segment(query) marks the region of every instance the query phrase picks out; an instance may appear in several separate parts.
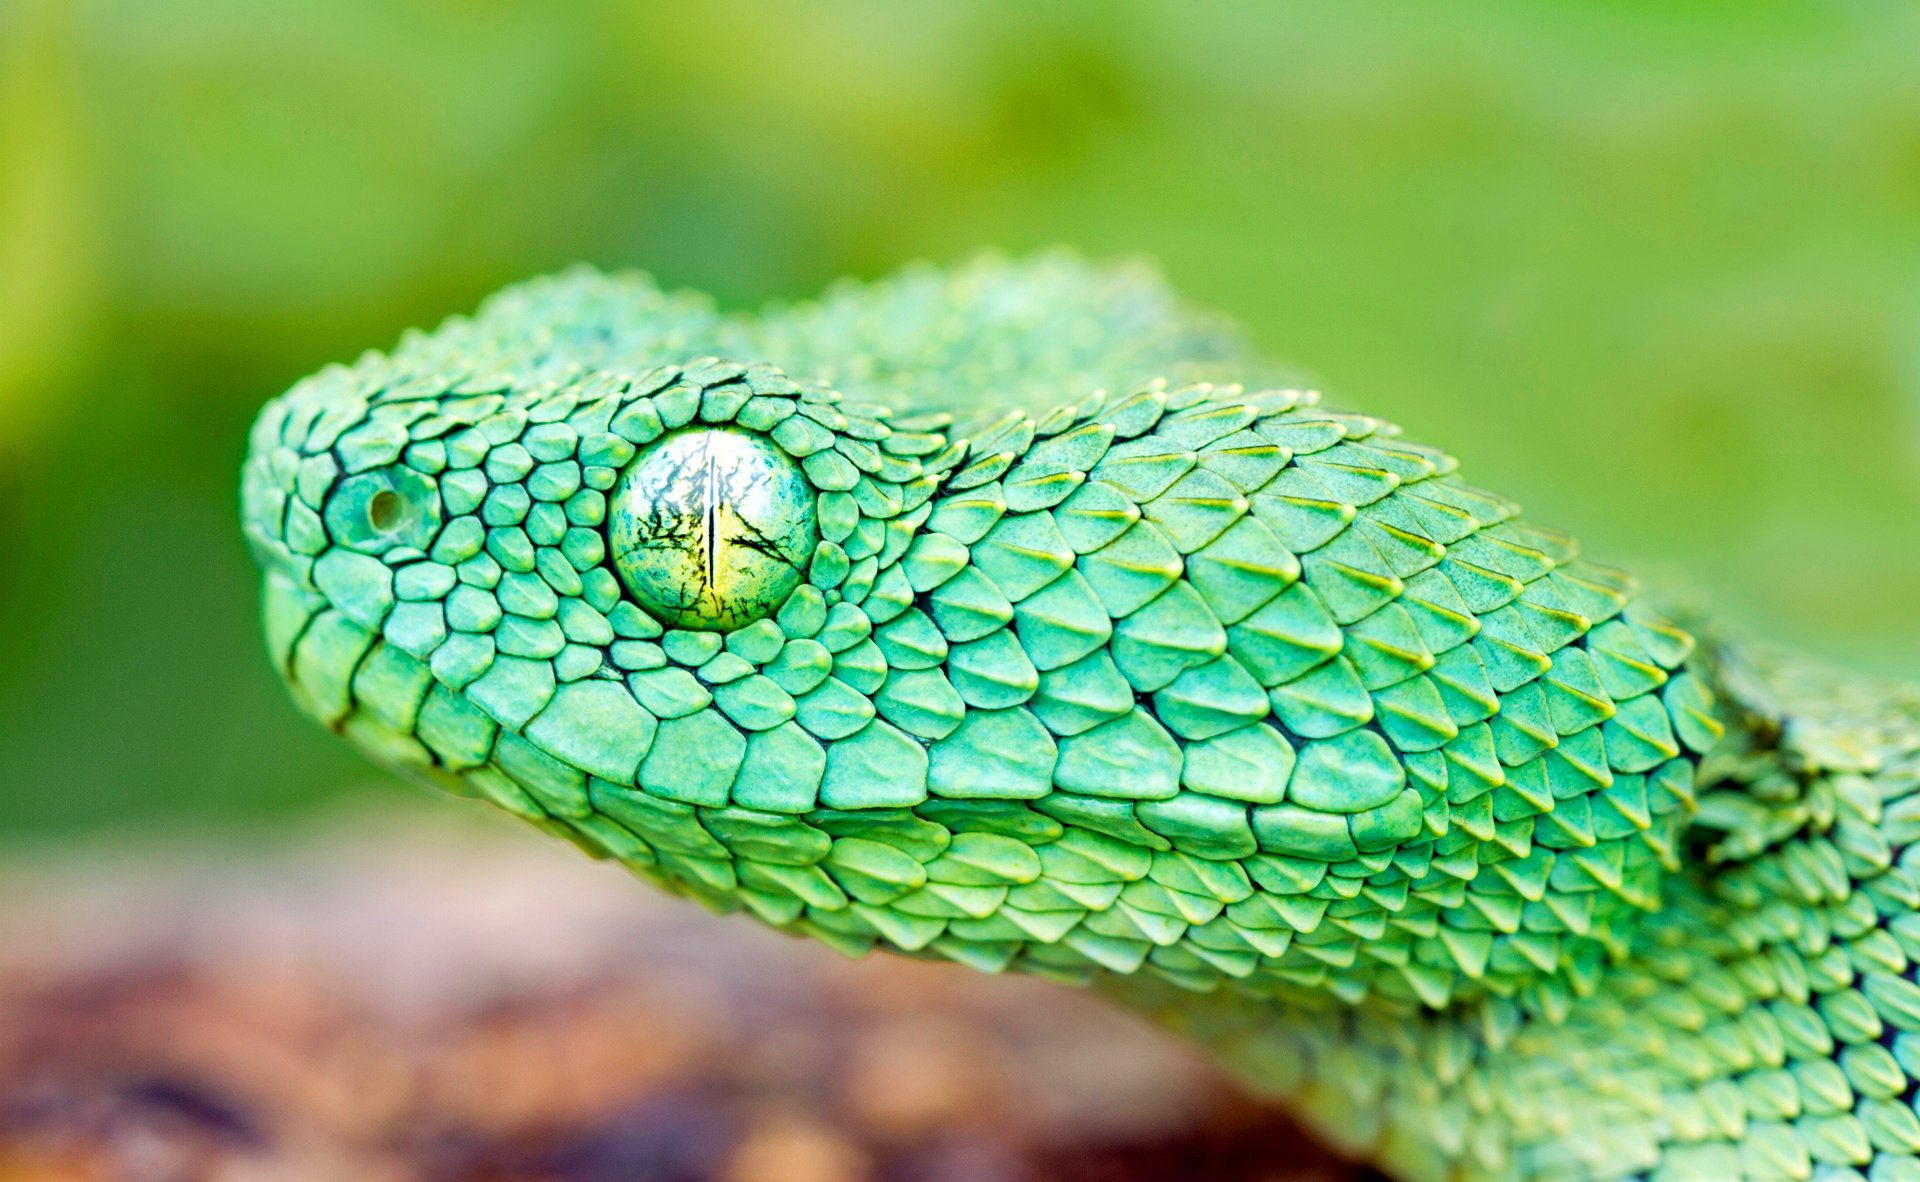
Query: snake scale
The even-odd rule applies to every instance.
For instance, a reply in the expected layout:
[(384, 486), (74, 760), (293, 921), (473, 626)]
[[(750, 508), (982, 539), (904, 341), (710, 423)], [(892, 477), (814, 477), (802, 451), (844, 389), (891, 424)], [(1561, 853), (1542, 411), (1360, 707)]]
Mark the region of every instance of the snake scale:
[(579, 270), (506, 289), (471, 315), (301, 381), (258, 416), (242, 478), (244, 531), (263, 568), (266, 645), (300, 708), (386, 766), (499, 807), (675, 893), (859, 955), (872, 949), (1091, 986), (1205, 1045), (1247, 1086), (1288, 1106), (1330, 1143), (1402, 1180), (1920, 1180), (1920, 697), (1746, 645), (1696, 642), (1637, 599), (1635, 586), (1378, 418), (1330, 409), (1253, 353), (1229, 322), (1185, 306), (1147, 269), (1045, 257), (919, 268), (748, 318), (635, 276)]

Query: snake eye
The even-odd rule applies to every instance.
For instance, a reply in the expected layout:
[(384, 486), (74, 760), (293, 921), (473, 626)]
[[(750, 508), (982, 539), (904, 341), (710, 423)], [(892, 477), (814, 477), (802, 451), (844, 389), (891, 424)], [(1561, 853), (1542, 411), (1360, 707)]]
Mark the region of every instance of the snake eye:
[(814, 490), (793, 460), (763, 437), (735, 430), (693, 429), (664, 438), (636, 457), (613, 490), (608, 519), (610, 550), (616, 571), (639, 604), (669, 626), (706, 631), (729, 631), (772, 614), (800, 583), (818, 538)]

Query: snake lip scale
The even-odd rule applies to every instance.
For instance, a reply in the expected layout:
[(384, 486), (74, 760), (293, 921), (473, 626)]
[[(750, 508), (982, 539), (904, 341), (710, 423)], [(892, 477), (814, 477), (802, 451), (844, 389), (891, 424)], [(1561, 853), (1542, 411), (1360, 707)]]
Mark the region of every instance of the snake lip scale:
[(261, 565), (266, 648), (298, 707), (388, 768), (505, 810), (667, 890), (857, 955), (877, 950), (1090, 986), (1203, 1044), (1252, 1089), (1288, 1106), (1332, 1144), (1409, 1182), (1582, 1180), (1920, 1182), (1920, 853), (1920, 696), (1740, 642), (1701, 645), (1638, 598), (1636, 585), (1378, 418), (1333, 409), (1249, 348), (1231, 322), (1182, 304), (1148, 268), (1049, 256), (923, 267), (747, 317), (637, 276), (580, 269), (506, 289), (469, 315), (301, 381), (258, 415), (241, 479), (243, 530)]

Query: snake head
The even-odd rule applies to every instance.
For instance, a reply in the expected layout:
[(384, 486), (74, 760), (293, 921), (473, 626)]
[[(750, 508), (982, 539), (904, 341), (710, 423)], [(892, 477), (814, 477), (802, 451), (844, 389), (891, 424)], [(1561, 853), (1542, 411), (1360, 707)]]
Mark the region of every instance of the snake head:
[[(801, 385), (770, 367), (707, 359), (627, 371), (588, 368), (558, 356), (498, 377), (448, 373), (438, 350), (415, 346), (319, 374), (268, 406), (258, 421), (242, 484), (246, 533), (266, 569), (266, 611), (271, 652), (302, 707), (387, 762), (494, 801), (623, 857), (646, 858), (650, 847), (608, 820), (652, 809), (691, 822), (693, 809), (746, 805), (786, 817), (825, 807), (913, 806), (928, 798), (929, 757), (923, 739), (875, 714), (891, 666), (873, 632), (911, 610), (915, 595), (904, 563), (940, 484), (966, 453), (944, 436), (945, 417), (895, 423), (884, 407), (854, 405), (821, 384)], [(896, 626), (883, 637), (896, 654), (924, 659), (941, 640), (929, 625), (922, 636)], [(929, 730), (921, 715), (963, 709), (952, 700), (894, 708)], [(485, 316), (442, 333), (487, 333)]]
[[(1569, 538), (1517, 522), (1513, 504), (1458, 482), (1452, 460), (1372, 418), (1323, 410), (1310, 392), (1139, 378), (1246, 359), (1135, 279), (1042, 265), (909, 276), (751, 323), (636, 280), (578, 274), (510, 289), (476, 314), (299, 383), (258, 417), (243, 478), (244, 529), (264, 567), (268, 650), (301, 707), (384, 763), (503, 808), (672, 890), (856, 952), (877, 946), (1072, 980), (1146, 970), (1185, 986), (1385, 994), (1430, 1005), (1596, 963), (1656, 898), (1689, 805), (1694, 761), (1717, 736), (1706, 690), (1684, 667), (1688, 638), (1631, 603), (1627, 579), (1579, 561)], [(1039, 416), (1017, 411), (960, 433), (946, 414), (905, 410), (962, 387), (1077, 398)], [(1111, 396), (1087, 391), (1088, 357), (1104, 357)]]

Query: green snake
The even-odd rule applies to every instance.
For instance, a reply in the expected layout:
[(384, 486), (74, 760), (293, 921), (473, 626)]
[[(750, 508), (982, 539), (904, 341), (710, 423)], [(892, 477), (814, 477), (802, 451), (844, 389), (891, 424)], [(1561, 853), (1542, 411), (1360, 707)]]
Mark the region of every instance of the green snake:
[(1253, 353), (1230, 323), (1182, 305), (1149, 270), (1050, 257), (920, 269), (743, 317), (638, 277), (579, 270), (506, 289), (469, 316), (302, 380), (257, 417), (242, 478), (244, 531), (263, 568), (266, 645), (300, 708), (386, 766), (499, 807), (675, 893), (860, 956), (873, 949), (1092, 986), (1205, 1045), (1247, 1086), (1288, 1106), (1330, 1143), (1402, 1180), (1920, 1180), (1920, 864), (1920, 697), (1737, 644), (1702, 644), (1636, 600), (1634, 583), (1457, 475), (1455, 461), (1369, 416), (1330, 409)]

